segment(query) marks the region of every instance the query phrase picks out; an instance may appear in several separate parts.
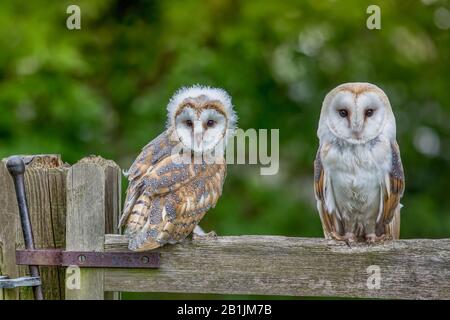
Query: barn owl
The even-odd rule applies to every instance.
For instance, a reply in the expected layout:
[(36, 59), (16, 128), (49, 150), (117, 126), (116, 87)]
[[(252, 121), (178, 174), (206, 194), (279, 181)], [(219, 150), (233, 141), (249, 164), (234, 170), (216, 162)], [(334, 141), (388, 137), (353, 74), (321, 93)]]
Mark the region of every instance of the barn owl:
[[(167, 107), (167, 121), (166, 130), (145, 146), (126, 174), (129, 181), (123, 213), (118, 226), (125, 226), (125, 233), (129, 238), (129, 248), (134, 251), (144, 251), (157, 248), (167, 243), (173, 244), (184, 240), (194, 229), (209, 209), (215, 206), (221, 194), (226, 172), (226, 163), (224, 157), (224, 150), (227, 140), (234, 134), (237, 118), (229, 95), (222, 89), (200, 86), (179, 89), (170, 100)], [(214, 158), (205, 156), (211, 154), (214, 149)]]
[(357, 241), (364, 241), (371, 243), (388, 239), (398, 239), (400, 230), (400, 200), (404, 191), (404, 176), (399, 147), (396, 141), (396, 127), (395, 118), (386, 94), (377, 86), (367, 83), (346, 83), (335, 88), (325, 97), (322, 107), (317, 134), (320, 144), (314, 165), (315, 195), (325, 237), (348, 242)]

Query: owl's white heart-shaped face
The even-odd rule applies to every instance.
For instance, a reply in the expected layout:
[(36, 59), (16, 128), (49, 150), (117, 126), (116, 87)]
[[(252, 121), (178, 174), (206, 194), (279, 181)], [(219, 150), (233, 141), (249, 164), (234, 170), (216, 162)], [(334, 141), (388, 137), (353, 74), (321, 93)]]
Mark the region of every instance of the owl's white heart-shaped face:
[(223, 89), (200, 86), (195, 86), (187, 88), (182, 88), (173, 96), (168, 106), (168, 128), (173, 128), (178, 139), (186, 149), (191, 150), (197, 153), (202, 153), (213, 150), (222, 152), (226, 145), (227, 140), (233, 135), (236, 127), (237, 117), (233, 109), (231, 98)]
[[(388, 121), (393, 115), (386, 96), (378, 87), (359, 84), (347, 84), (347, 86), (341, 87), (335, 91), (325, 100), (321, 116), (321, 123), (327, 127), (333, 135), (350, 143), (357, 144), (365, 143), (378, 137), (388, 123)], [(392, 128), (395, 130), (395, 120)]]
[(207, 105), (198, 107), (188, 104), (186, 106), (180, 109), (175, 119), (175, 126), (178, 137), (185, 147), (196, 152), (201, 153), (215, 148), (220, 143), (222, 143), (226, 135), (227, 125), (227, 120), (224, 114), (212, 106), (214, 105)]

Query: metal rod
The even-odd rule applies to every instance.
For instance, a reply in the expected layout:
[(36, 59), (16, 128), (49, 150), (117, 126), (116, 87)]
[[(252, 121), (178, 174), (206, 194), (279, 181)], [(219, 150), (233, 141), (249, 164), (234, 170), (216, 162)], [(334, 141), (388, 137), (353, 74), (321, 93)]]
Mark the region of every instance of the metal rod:
[[(29, 250), (35, 250), (33, 234), (31, 223), (26, 200), (24, 180), (25, 165), (21, 156), (13, 156), (8, 159), (6, 166), (13, 179), (18, 204), (21, 223), (24, 238), (25, 248)], [(42, 286), (34, 286), (33, 291), (35, 300), (43, 300)], [(29, 267), (30, 273), (32, 277), (40, 277), (39, 267), (30, 265)]]

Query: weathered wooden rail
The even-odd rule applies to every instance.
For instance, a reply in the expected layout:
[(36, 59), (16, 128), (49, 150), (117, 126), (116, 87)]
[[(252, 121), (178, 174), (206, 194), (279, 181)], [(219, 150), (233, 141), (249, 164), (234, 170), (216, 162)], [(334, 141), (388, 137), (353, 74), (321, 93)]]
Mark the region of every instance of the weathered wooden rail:
[[(450, 298), (450, 239), (442, 240), (403, 240), (370, 247), (363, 245), (349, 247), (345, 244), (320, 239), (283, 237), (279, 236), (236, 236), (232, 237), (220, 237), (216, 240), (197, 240), (174, 246), (168, 246), (161, 249), (161, 267), (157, 270), (144, 270), (110, 269), (105, 271), (104, 285), (106, 290), (115, 291), (186, 292), (232, 294), (241, 294), (346, 297), (431, 299), (440, 298)], [(105, 239), (105, 250), (119, 251), (126, 250), (127, 240), (121, 235), (107, 235)], [(371, 281), (375, 270), (380, 274), (379, 288)]]
[[(416, 299), (450, 299), (450, 239), (425, 239), (403, 240), (370, 246), (360, 244), (350, 247), (343, 243), (318, 239), (271, 236), (236, 236), (211, 239), (187, 240), (181, 244), (163, 247), (157, 251), (160, 255), (160, 267), (156, 269), (102, 268), (81, 268), (81, 289), (70, 289), (65, 286), (65, 273), (63, 267), (41, 267), (44, 297), (48, 299), (114, 299), (119, 297), (118, 292), (177, 292), (342, 297)], [(37, 248), (64, 248), (68, 251), (127, 252), (127, 240), (123, 235), (114, 234), (120, 212), (120, 168), (113, 162), (97, 157), (86, 158), (72, 166), (64, 165), (58, 156), (41, 156), (33, 158), (28, 165), (25, 177), (28, 202)], [(26, 275), (27, 268), (16, 265), (15, 250), (23, 246), (12, 182), (4, 166), (0, 164), (0, 275), (7, 275), (12, 278)], [(19, 289), (0, 289), (0, 299), (31, 299), (31, 289), (24, 287)]]

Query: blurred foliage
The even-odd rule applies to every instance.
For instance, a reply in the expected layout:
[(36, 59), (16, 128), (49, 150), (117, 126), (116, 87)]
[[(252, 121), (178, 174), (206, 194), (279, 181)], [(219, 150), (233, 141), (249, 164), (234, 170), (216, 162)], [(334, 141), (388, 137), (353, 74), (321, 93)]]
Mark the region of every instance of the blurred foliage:
[[(87, 0), (83, 1), (24, 1), (2, 0), (0, 6), (0, 155), (44, 153), (61, 153), (65, 161), (73, 163), (85, 155), (98, 154), (114, 160), (126, 169), (144, 145), (164, 129), (166, 104), (174, 91), (181, 86), (199, 83), (222, 87), (231, 93), (240, 121), (240, 128), (280, 128), (280, 173), (275, 176), (260, 176), (258, 166), (230, 165), (223, 195), (215, 209), (211, 210), (202, 223), (206, 230), (215, 229), (220, 235), (269, 234), (296, 236), (322, 236), (312, 189), (312, 164), (318, 144), (316, 130), (322, 100), (326, 93), (341, 82), (366, 81), (379, 85), (389, 96), (397, 119), (398, 137), (407, 179), (402, 214), (402, 236), (406, 238), (437, 238), (450, 236), (450, 198), (448, 194), (450, 171), (450, 63), (450, 14), (448, 1), (435, 0), (409, 1), (312, 1), (258, 1), (254, 0), (166, 1)], [(66, 8), (70, 3), (81, 6), (81, 31), (71, 31), (66, 28)], [(381, 6), (382, 30), (366, 29), (366, 8), (370, 3)]]

